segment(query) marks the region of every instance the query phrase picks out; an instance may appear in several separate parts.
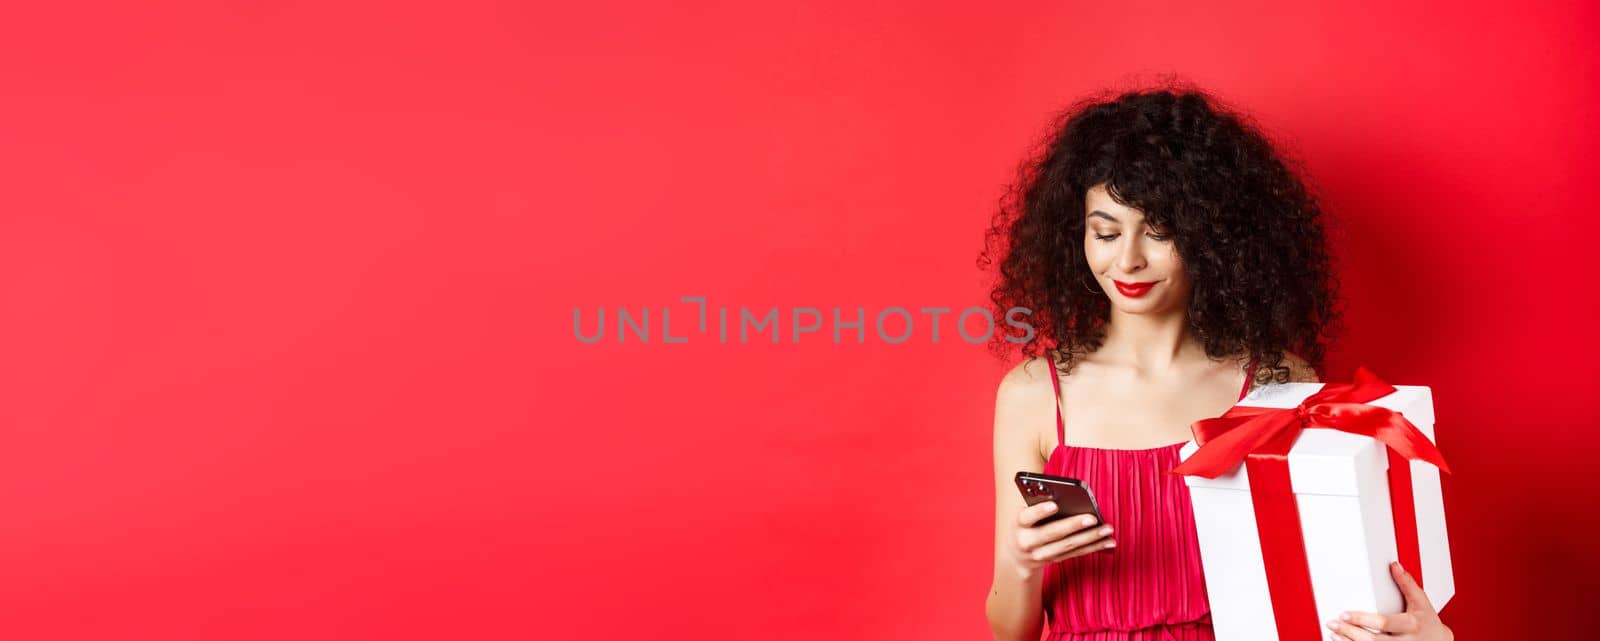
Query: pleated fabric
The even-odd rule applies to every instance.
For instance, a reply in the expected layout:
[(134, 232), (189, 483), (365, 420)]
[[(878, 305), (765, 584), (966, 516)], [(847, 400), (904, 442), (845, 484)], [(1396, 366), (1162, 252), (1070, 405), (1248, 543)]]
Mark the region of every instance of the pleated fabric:
[[(1083, 480), (1093, 493), (1105, 522), (1113, 527), (1117, 546), (1046, 566), (1043, 577), (1043, 608), (1047, 618), (1047, 641), (1214, 641), (1189, 491), (1181, 476), (1164, 473), (1180, 464), (1181, 443), (1149, 449), (1130, 450), (1067, 446), (1059, 402), (1060, 390), (1054, 362), (1050, 364), (1057, 399), (1058, 443), (1043, 472)], [(1250, 363), (1240, 398), (1248, 394), (1256, 363)]]

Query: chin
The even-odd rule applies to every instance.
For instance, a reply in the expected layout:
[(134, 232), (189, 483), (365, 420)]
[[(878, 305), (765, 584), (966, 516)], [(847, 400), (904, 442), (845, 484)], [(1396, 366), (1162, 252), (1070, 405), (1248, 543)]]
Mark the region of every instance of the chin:
[(1141, 298), (1137, 299), (1125, 299), (1116, 307), (1125, 313), (1138, 315), (1151, 314), (1163, 314), (1171, 311), (1165, 300), (1156, 298)]

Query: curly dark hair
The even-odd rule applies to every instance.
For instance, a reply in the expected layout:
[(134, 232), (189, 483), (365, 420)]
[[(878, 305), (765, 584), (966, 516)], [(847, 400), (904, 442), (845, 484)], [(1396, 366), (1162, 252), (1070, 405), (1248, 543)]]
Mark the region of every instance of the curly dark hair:
[(1004, 359), (1020, 342), (1023, 355), (1035, 356), (1049, 348), (1065, 372), (1071, 371), (1079, 355), (1097, 350), (1103, 343), (1111, 303), (1092, 275), (1084, 253), (1086, 190), (1103, 183), (1116, 202), (1141, 210), (1152, 227), (1170, 229), (1185, 270), (1195, 285), (1187, 309), (1188, 320), (1209, 357), (1258, 361), (1256, 383), (1289, 381), (1291, 373), (1283, 353), (1292, 352), (1320, 371), (1327, 343), (1342, 332), (1337, 279), (1328, 251), (1322, 212), (1312, 191), (1250, 118), (1224, 108), (1217, 98), (1193, 87), (1165, 87), (1086, 97), (1057, 114), (1043, 140), (1025, 158), (993, 217), (977, 265), (987, 269), (999, 254), (998, 276), (989, 295), (997, 317), (1024, 307), (1037, 334), (1025, 340), (1000, 331), (994, 334), (991, 350)]

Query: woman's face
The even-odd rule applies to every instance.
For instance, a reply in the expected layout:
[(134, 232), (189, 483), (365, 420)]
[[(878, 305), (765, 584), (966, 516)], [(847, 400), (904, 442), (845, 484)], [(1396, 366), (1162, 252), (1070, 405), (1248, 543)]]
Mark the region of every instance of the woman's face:
[(1138, 314), (1163, 313), (1185, 309), (1192, 287), (1168, 230), (1151, 228), (1145, 224), (1143, 212), (1117, 203), (1101, 184), (1088, 189), (1085, 196), (1086, 228), (1084, 242), (1085, 254), (1091, 271), (1116, 308), (1124, 312)]

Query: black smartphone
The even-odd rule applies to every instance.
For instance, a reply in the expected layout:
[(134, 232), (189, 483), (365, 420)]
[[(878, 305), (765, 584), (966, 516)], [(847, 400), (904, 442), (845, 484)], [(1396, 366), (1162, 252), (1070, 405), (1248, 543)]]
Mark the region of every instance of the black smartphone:
[(1088, 487), (1079, 479), (1021, 471), (1016, 474), (1015, 481), (1029, 506), (1048, 501), (1055, 501), (1058, 508), (1056, 512), (1038, 521), (1036, 527), (1070, 516), (1086, 514), (1093, 514), (1099, 524), (1104, 522), (1093, 496)]

